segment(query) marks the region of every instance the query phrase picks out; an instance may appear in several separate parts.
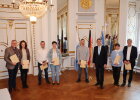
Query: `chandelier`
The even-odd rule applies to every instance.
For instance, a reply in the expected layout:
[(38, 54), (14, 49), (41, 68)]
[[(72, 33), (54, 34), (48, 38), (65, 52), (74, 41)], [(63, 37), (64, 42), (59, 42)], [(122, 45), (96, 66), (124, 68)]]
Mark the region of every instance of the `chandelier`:
[(29, 20), (34, 23), (36, 22), (37, 18), (42, 17), (45, 13), (47, 10), (47, 1), (45, 0), (21, 0), (19, 3), (19, 8), (20, 12), (26, 17), (31, 19)]

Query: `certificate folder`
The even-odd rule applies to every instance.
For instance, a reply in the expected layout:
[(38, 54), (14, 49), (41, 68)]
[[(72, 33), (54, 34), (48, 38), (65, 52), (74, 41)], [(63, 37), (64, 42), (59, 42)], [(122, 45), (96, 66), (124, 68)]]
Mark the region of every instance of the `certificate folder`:
[(82, 68), (86, 68), (87, 62), (83, 60), (81, 60), (80, 68), (81, 67)]
[(53, 58), (53, 65), (59, 65), (60, 63), (59, 62), (59, 58)]
[(115, 64), (119, 64), (121, 57), (122, 56), (116, 56), (113, 63)]
[(15, 54), (11, 56), (10, 59), (13, 63), (18, 63), (19, 61), (19, 59), (16, 54)]
[(125, 69), (128, 70), (132, 70), (131, 65), (132, 64), (125, 64)]
[(23, 64), (22, 67), (24, 69), (29, 69), (29, 60), (23, 60), (22, 63)]

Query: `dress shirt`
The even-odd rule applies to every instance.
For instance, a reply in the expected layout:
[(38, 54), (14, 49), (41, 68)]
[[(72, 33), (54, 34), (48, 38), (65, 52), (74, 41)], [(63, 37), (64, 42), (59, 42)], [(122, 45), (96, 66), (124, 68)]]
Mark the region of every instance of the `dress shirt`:
[(98, 46), (98, 55), (100, 55), (101, 50), (101, 46)]
[(47, 58), (47, 53), (48, 53), (46, 48), (42, 49), (44, 48), (42, 48), (38, 50), (37, 53), (37, 60), (41, 65), (44, 61), (48, 61)]
[(126, 60), (130, 60), (130, 57), (132, 46), (128, 47), (127, 48), (127, 55)]

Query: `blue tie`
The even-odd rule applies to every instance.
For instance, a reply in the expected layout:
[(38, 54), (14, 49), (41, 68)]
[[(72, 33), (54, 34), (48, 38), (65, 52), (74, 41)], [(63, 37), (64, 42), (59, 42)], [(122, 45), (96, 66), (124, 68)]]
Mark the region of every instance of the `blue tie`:
[(98, 46), (98, 55), (100, 55), (100, 46)]

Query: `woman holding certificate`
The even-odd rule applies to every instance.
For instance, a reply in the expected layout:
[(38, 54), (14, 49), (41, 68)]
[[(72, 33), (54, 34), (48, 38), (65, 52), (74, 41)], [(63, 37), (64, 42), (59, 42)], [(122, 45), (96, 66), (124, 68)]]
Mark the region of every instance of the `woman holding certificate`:
[(27, 81), (27, 75), (29, 67), (30, 57), (30, 53), (28, 47), (27, 49), (27, 44), (24, 40), (22, 41), (21, 41), (19, 46), (20, 50), (21, 58), (21, 65), (20, 69), (21, 73), (22, 87), (24, 88), (28, 88)]
[(112, 51), (111, 56), (112, 64), (113, 72), (114, 84), (115, 86), (119, 86), (119, 81), (120, 75), (121, 67), (123, 64), (123, 53), (120, 49), (120, 44), (116, 43), (115, 45), (115, 49), (116, 50)]
[(53, 80), (52, 84), (55, 85), (55, 81), (58, 86), (60, 83), (59, 73), (60, 71), (60, 67), (62, 60), (61, 52), (60, 52), (58, 48), (57, 50), (57, 42), (53, 41), (52, 44), (52, 49), (49, 50), (48, 54), (48, 58), (52, 73), (52, 82)]

